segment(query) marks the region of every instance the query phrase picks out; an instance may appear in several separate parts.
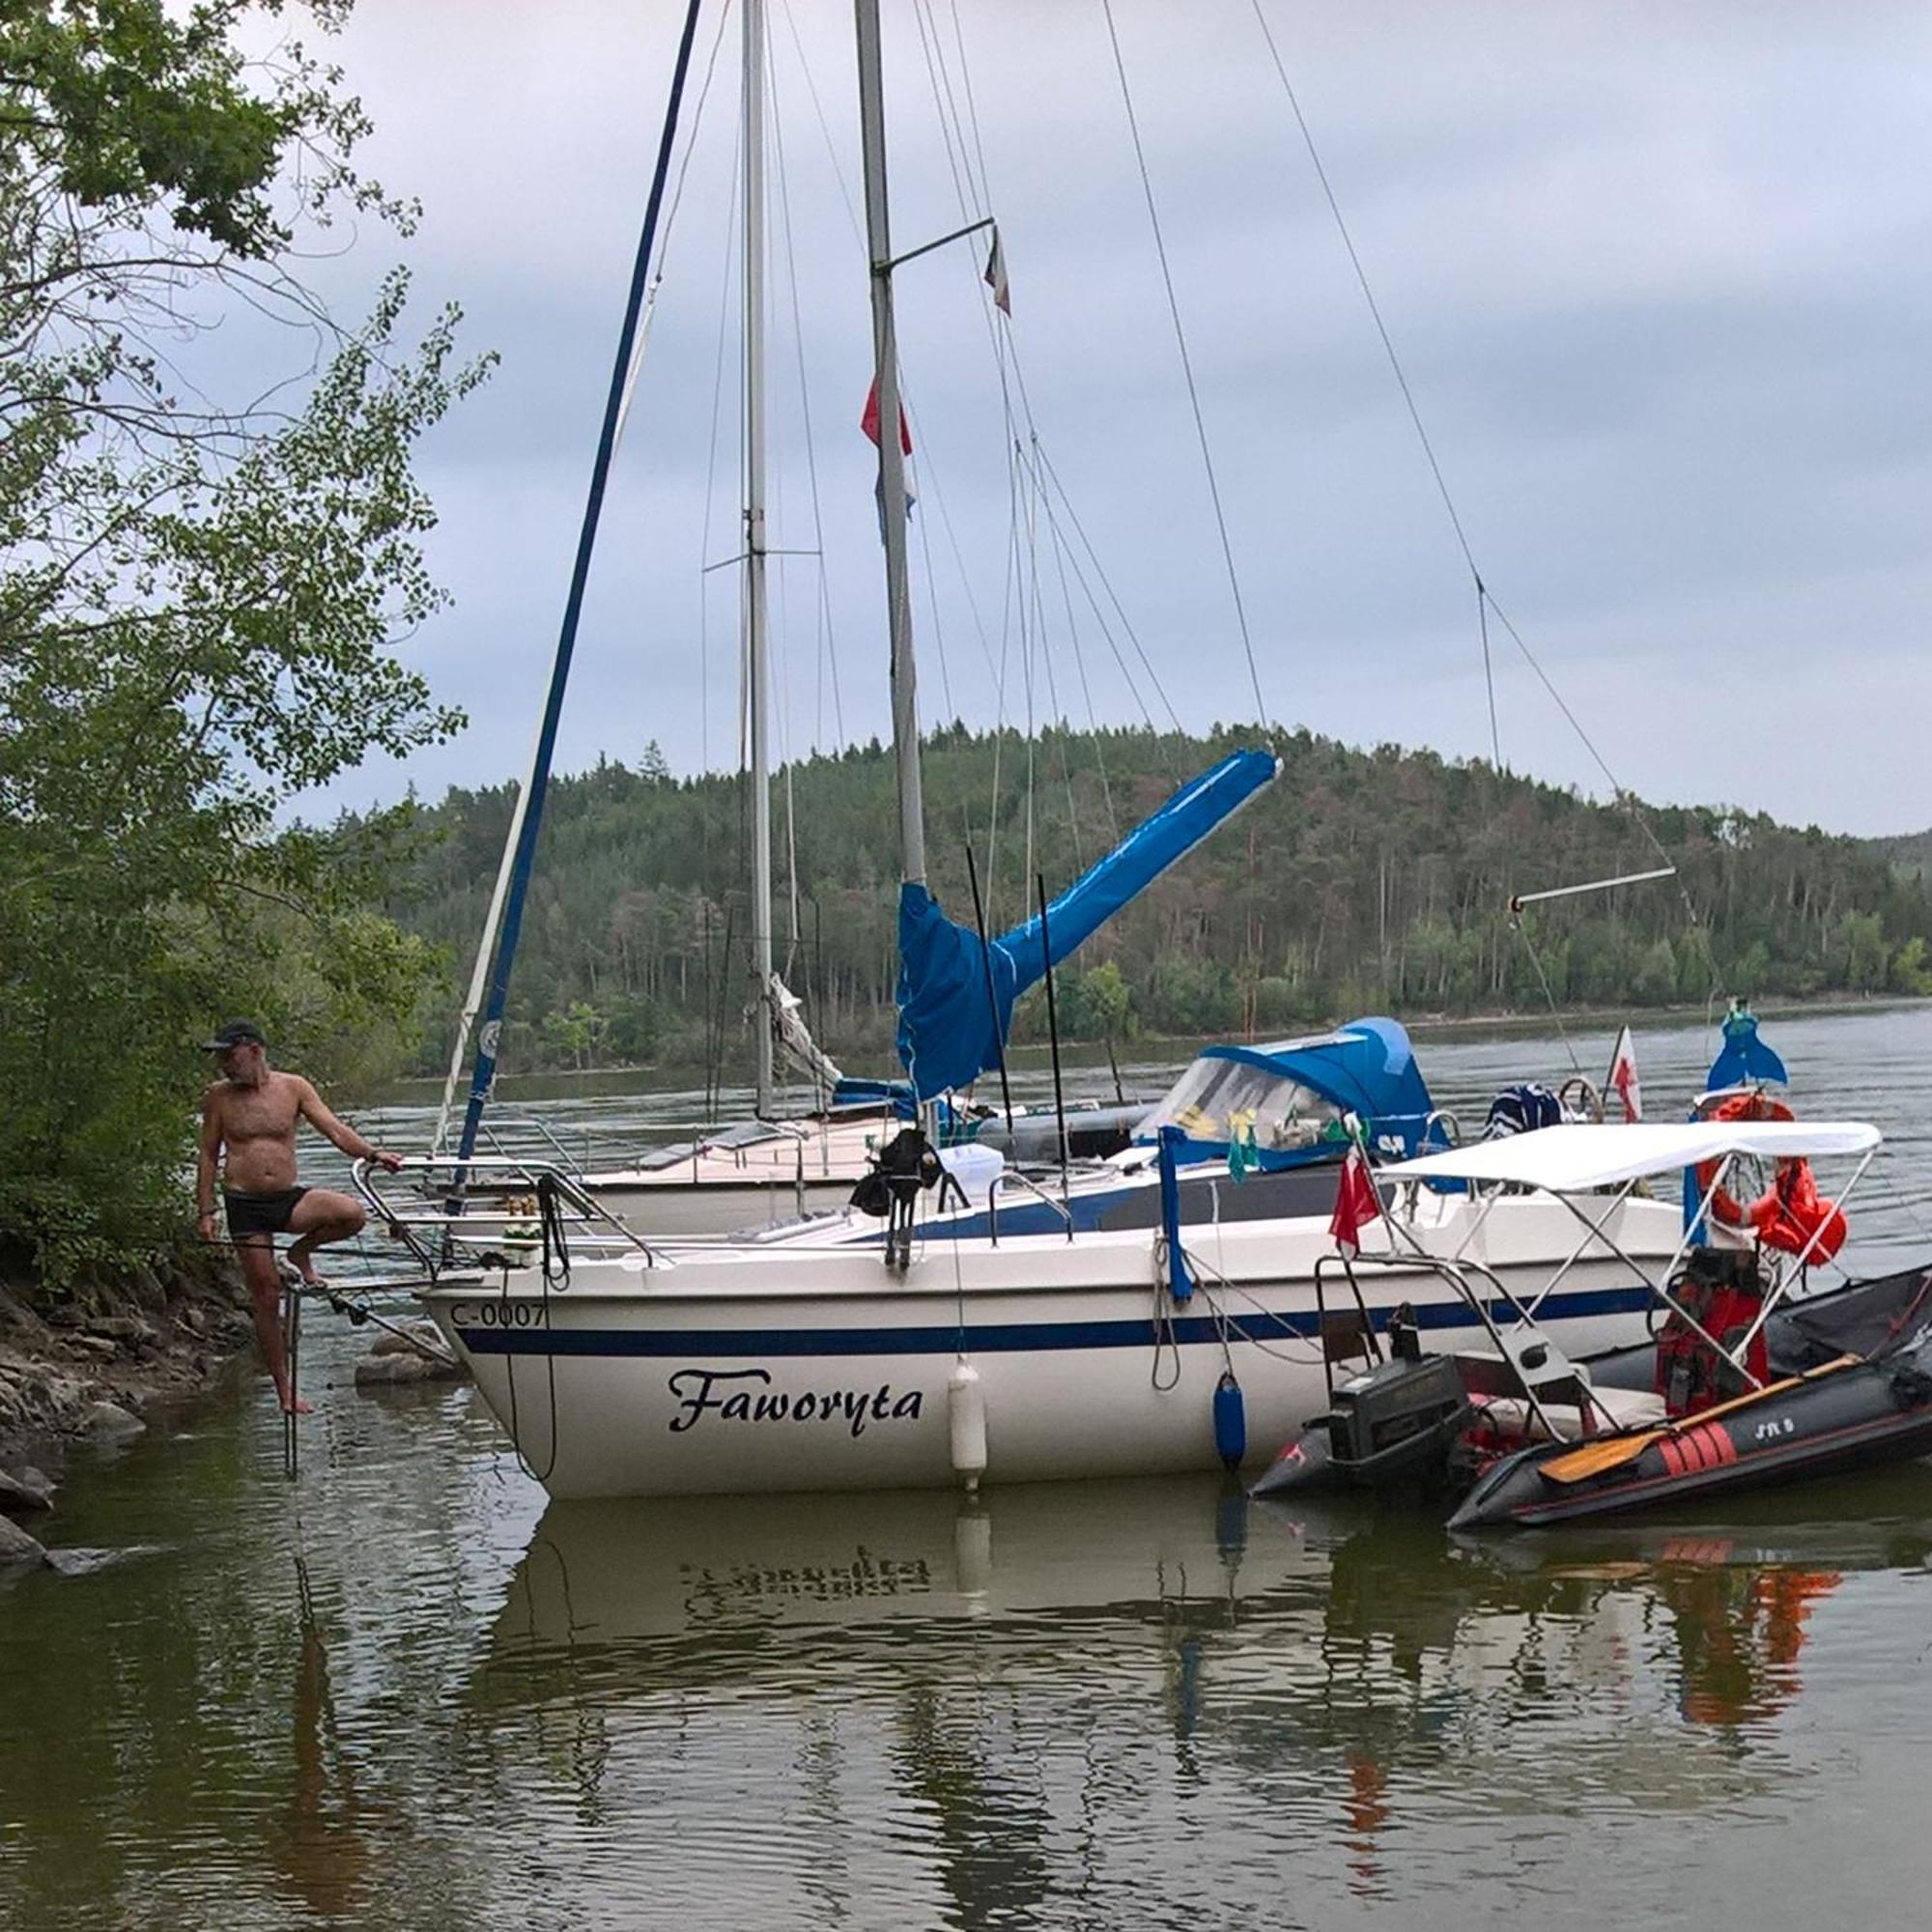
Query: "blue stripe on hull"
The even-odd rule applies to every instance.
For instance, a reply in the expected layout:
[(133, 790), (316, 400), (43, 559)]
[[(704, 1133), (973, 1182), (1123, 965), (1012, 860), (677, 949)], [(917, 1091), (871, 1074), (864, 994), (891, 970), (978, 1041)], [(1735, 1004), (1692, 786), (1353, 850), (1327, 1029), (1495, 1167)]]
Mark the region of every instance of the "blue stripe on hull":
[[(464, 1346), (477, 1355), (786, 1357), (894, 1355), (937, 1353), (1038, 1351), (1147, 1347), (1171, 1340), (1179, 1346), (1216, 1344), (1227, 1339), (1264, 1342), (1315, 1337), (1318, 1318), (1310, 1311), (1264, 1316), (1189, 1317), (1165, 1320), (1015, 1323), (838, 1329), (529, 1329), (468, 1326), (459, 1330)], [(1548, 1295), (1538, 1312), (1540, 1322), (1586, 1319), (1643, 1310), (1653, 1301), (1649, 1288), (1640, 1286)], [(1480, 1319), (1468, 1305), (1460, 1302), (1418, 1307), (1418, 1325), (1433, 1329), (1476, 1328)], [(1378, 1327), (1385, 1326), (1386, 1311), (1372, 1310)]]

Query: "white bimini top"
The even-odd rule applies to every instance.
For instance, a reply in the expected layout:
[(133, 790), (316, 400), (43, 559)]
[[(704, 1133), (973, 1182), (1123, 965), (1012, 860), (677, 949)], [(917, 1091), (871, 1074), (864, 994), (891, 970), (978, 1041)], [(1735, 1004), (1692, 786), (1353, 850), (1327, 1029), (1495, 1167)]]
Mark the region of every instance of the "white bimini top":
[(1878, 1147), (1883, 1137), (1875, 1126), (1862, 1122), (1714, 1121), (1679, 1123), (1580, 1123), (1550, 1126), (1493, 1141), (1479, 1142), (1378, 1169), (1378, 1178), (1404, 1180), (1456, 1179), (1513, 1183), (1560, 1194), (1592, 1191), (1671, 1172), (1735, 1153), (1775, 1160), (1859, 1155)]

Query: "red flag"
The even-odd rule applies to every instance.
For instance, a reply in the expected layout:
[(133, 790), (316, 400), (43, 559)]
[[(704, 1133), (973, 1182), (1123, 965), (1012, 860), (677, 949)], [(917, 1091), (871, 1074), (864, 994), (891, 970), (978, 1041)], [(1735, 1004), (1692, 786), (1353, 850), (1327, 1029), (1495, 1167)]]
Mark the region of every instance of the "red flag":
[(1358, 1146), (1350, 1146), (1340, 1170), (1335, 1205), (1328, 1230), (1343, 1257), (1352, 1259), (1360, 1250), (1360, 1230), (1382, 1214), (1381, 1205), (1366, 1157)]
[[(868, 392), (860, 421), (863, 433), (877, 446), (880, 440), (880, 414), (876, 375)], [(902, 403), (899, 410), (900, 441), (902, 454), (910, 456), (913, 445)]]

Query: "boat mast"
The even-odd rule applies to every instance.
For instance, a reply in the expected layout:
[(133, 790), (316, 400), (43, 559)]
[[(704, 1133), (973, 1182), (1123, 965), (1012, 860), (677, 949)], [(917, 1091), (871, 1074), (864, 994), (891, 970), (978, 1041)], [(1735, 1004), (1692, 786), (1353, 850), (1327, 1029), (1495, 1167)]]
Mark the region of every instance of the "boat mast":
[[(467, 1162), (473, 1151), (483, 1113), (493, 1087), (511, 974), (518, 945), (562, 705), (611, 468), (671, 158), (701, 0), (689, 0), (634, 265), (556, 648), (534, 752), (518, 803), (507, 867), (499, 874), (501, 920), (481, 1027), (476, 1034), (473, 1071), (459, 1142), (459, 1158)], [(460, 1190), (465, 1176), (460, 1169), (453, 1188)]]
[(904, 462), (899, 428), (901, 419), (893, 304), (878, 0), (856, 0), (856, 13), (862, 143), (875, 354), (881, 523), (887, 561), (892, 707), (903, 881), (923, 885), (925, 872), (919, 728), (907, 574)]
[(771, 1005), (773, 966), (770, 793), (768, 762), (769, 669), (766, 578), (765, 476), (764, 275), (765, 177), (764, 147), (765, 27), (763, 0), (743, 0), (744, 232), (745, 465), (744, 469), (745, 572), (742, 597), (751, 800), (750, 900), (753, 994), (755, 1114), (768, 1118), (774, 1107), (774, 1065)]

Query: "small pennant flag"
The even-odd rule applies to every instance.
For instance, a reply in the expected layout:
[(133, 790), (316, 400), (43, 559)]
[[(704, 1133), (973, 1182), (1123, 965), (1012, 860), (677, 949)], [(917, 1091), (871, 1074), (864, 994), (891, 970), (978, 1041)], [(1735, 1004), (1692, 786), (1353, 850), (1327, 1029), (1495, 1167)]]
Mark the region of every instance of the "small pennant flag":
[(983, 279), (991, 290), (995, 305), (1005, 314), (1010, 316), (1010, 291), (998, 228), (992, 230), (991, 245)]
[[(868, 391), (860, 421), (862, 432), (877, 446), (880, 440), (880, 412), (876, 375)], [(912, 453), (912, 440), (902, 404), (899, 411), (901, 453), (908, 456)]]
[(1634, 1059), (1634, 1044), (1631, 1029), (1626, 1025), (1621, 1031), (1616, 1041), (1606, 1084), (1618, 1095), (1626, 1122), (1635, 1122), (1641, 1120), (1641, 1094)]
[(1344, 1259), (1352, 1259), (1360, 1250), (1361, 1229), (1381, 1216), (1382, 1207), (1364, 1153), (1359, 1146), (1351, 1146), (1340, 1168), (1335, 1205), (1328, 1230)]

